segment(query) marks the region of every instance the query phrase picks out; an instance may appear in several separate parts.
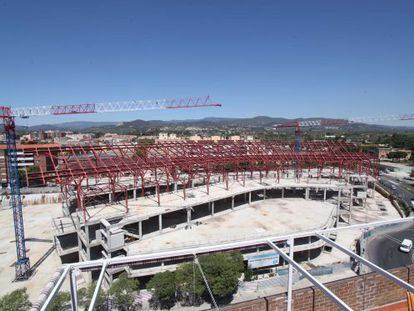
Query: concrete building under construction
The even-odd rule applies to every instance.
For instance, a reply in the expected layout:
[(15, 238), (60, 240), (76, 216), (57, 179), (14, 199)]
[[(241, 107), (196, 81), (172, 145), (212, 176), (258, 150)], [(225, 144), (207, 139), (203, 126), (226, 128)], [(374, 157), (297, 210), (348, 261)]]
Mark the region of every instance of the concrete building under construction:
[[(232, 241), (250, 237), (331, 227), (340, 221), (349, 221), (353, 206), (363, 206), (371, 178), (377, 174), (378, 166), (376, 159), (364, 153), (359, 152), (357, 146), (343, 142), (304, 142), (301, 153), (295, 152), (293, 144), (281, 141), (211, 141), (189, 142), (181, 141), (148, 144), (96, 145), (82, 146), (35, 148), (33, 152), (44, 154), (50, 164), (47, 170), (41, 169), (27, 173), (29, 182), (39, 183), (54, 182), (61, 186), (63, 195), (62, 216), (53, 220), (54, 238), (57, 251), (63, 263), (148, 253), (163, 249), (178, 248), (184, 245), (197, 245), (222, 241), (222, 237)], [(144, 277), (166, 269), (174, 269), (177, 264), (188, 259), (182, 258), (140, 266), (127, 268), (130, 277)], [(306, 261), (318, 256), (325, 244), (317, 238), (296, 240), (295, 252)], [(108, 269), (106, 275), (108, 283), (123, 269)], [(255, 247), (242, 250), (246, 258), (259, 250)], [(253, 217), (257, 225), (250, 225)], [(232, 218), (237, 224), (228, 223)], [(215, 238), (214, 232), (220, 233)]]

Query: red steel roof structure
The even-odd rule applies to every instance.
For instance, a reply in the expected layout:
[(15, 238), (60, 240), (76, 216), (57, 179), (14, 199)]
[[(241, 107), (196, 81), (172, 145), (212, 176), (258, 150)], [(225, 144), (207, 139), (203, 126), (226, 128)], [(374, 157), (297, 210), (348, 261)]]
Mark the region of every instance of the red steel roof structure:
[[(46, 155), (47, 170), (43, 170), (27, 172), (28, 183), (43, 183), (53, 181), (62, 186), (64, 192), (76, 190), (78, 208), (84, 208), (86, 198), (106, 192), (115, 192), (125, 191), (124, 200), (128, 199), (128, 190), (139, 187), (143, 196), (147, 187), (155, 187), (159, 202), (160, 185), (164, 186), (168, 192), (172, 183), (179, 183), (182, 187), (185, 200), (185, 190), (194, 178), (204, 178), (208, 194), (211, 175), (220, 174), (228, 187), (228, 176), (231, 172), (244, 183), (245, 173), (260, 172), (260, 179), (271, 171), (275, 172), (277, 180), (289, 169), (294, 169), (300, 172), (304, 169), (317, 168), (319, 178), (323, 168), (337, 169), (337, 177), (342, 178), (343, 171), (378, 176), (378, 163), (376, 157), (360, 151), (357, 145), (341, 141), (305, 141), (300, 152), (294, 151), (294, 142), (280, 141), (178, 141), (150, 143), (139, 143), (64, 146), (54, 147), (34, 147), (32, 153)], [(132, 180), (132, 184), (125, 183), (126, 179)]]

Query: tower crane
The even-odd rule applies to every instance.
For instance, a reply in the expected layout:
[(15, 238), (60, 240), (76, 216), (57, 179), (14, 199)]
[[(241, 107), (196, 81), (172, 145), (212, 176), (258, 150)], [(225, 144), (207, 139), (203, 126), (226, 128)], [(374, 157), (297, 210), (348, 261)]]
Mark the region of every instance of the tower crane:
[(409, 114), (393, 115), (382, 116), (374, 117), (365, 117), (341, 119), (326, 119), (304, 120), (297, 120), (281, 124), (276, 124), (274, 127), (275, 129), (280, 128), (295, 128), (295, 143), (294, 148), (295, 152), (301, 152), (301, 128), (306, 127), (313, 127), (336, 126), (341, 126), (350, 124), (361, 123), (372, 123), (384, 121), (393, 121), (414, 120), (414, 113), (407, 113)]
[(204, 107), (219, 107), (222, 105), (213, 102), (209, 96), (200, 97), (176, 99), (140, 100), (98, 103), (67, 105), (58, 105), (20, 108), (13, 108), (5, 106), (0, 106), (0, 118), (3, 122), (6, 139), (7, 149), (7, 170), (10, 189), (10, 201), (13, 213), (13, 219), (15, 234), (16, 252), (17, 257), (15, 265), (15, 272), (16, 280), (23, 280), (28, 278), (31, 273), (30, 262), (25, 243), (25, 239), (21, 192), (18, 174), (18, 165), (16, 139), (15, 117), (26, 118), (34, 116), (84, 114), (111, 112), (130, 112), (144, 110), (180, 109)]

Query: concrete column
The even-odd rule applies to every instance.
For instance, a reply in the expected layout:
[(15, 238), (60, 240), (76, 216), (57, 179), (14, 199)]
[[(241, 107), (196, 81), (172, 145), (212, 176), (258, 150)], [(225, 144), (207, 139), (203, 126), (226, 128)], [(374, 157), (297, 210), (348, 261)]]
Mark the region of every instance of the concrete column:
[(353, 195), (354, 189), (352, 186), (351, 188), (350, 192), (351, 190), (350, 197), (350, 205), (349, 203), (350, 207), (350, 212), (353, 206)]
[(136, 197), (137, 191), (137, 189), (134, 189), (133, 192), (133, 199), (136, 200), (137, 196)]
[(108, 195), (109, 199), (109, 203), (113, 203), (113, 198), (112, 193), (109, 193)]
[(339, 224), (339, 213), (341, 198), (341, 189), (338, 189), (338, 200), (337, 204), (336, 217), (336, 226), (340, 225)]
[(251, 203), (251, 192), (249, 192), (248, 198), (249, 206)]
[(264, 189), (263, 192), (263, 200), (267, 199), (266, 198), (266, 189)]
[(174, 182), (174, 192), (177, 193), (177, 188), (178, 190), (177, 186), (177, 182)]
[(214, 212), (215, 205), (214, 202), (215, 201), (211, 202), (211, 216), (215, 216), (214, 215), (215, 210)]
[(187, 208), (187, 224), (189, 225), (191, 221), (191, 208)]
[(191, 183), (192, 190), (194, 190), (194, 181), (192, 178)]
[(283, 200), (284, 196), (284, 190), (286, 189), (282, 188), (282, 197), (281, 197)]
[(326, 201), (327, 191), (326, 187), (324, 190), (324, 201)]
[(309, 200), (309, 189), (307, 186), (305, 189), (305, 199), (308, 200)]
[(138, 225), (139, 238), (142, 239), (143, 234), (142, 231), (142, 221), (140, 221), (139, 220)]
[(232, 196), (231, 203), (231, 208), (233, 211), (234, 207), (234, 196)]
[(89, 237), (89, 225), (85, 224), (84, 226), (84, 230), (86, 238), (86, 239), (88, 246), (90, 242)]
[(159, 231), (162, 232), (162, 214), (159, 214), (158, 219), (159, 217)]

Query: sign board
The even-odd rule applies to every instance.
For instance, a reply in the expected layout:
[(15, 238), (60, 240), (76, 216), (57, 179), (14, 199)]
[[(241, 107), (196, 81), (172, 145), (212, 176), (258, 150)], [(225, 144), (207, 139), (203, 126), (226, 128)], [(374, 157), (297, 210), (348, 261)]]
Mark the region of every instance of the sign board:
[(248, 267), (251, 269), (269, 266), (274, 266), (279, 264), (280, 256), (277, 252), (269, 252), (267, 253), (261, 253), (250, 255), (248, 257)]

